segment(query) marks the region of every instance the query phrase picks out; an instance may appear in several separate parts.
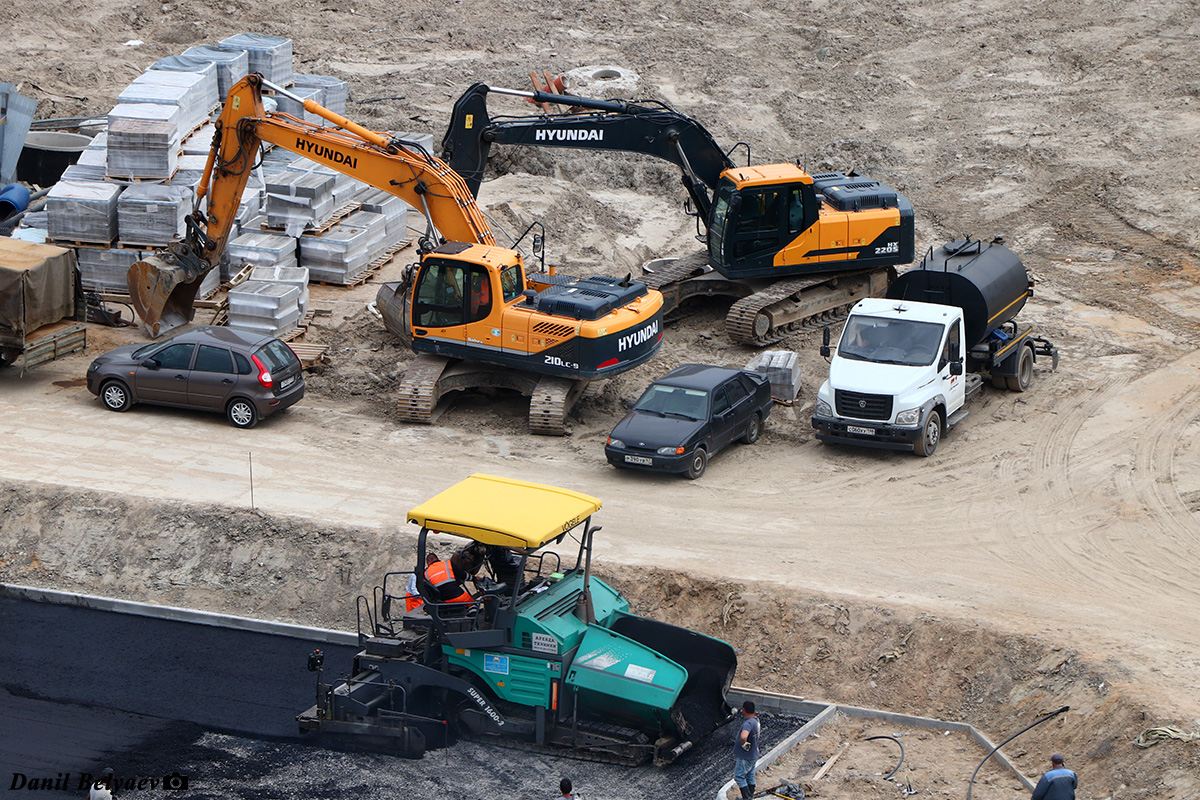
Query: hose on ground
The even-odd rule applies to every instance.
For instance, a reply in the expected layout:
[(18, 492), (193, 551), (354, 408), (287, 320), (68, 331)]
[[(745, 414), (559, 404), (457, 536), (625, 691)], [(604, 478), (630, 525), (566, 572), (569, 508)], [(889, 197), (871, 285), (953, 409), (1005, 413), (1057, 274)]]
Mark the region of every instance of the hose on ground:
[(1043, 723), (1069, 710), (1070, 706), (1064, 706), (1059, 709), (1044, 716), (1006, 739), (991, 750), (978, 765), (973, 773), (969, 782), (967, 800), (971, 800), (974, 781), (977, 774), (987, 760), (1001, 748), (1006, 744), (1034, 727)]

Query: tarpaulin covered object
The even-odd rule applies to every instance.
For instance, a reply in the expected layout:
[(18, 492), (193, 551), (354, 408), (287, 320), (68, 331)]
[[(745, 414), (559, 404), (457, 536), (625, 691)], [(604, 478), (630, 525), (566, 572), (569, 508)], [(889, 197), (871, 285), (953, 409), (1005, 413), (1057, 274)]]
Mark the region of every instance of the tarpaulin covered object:
[(0, 346), (23, 348), (25, 337), (39, 328), (73, 316), (75, 309), (74, 289), (76, 264), (75, 252), (71, 249), (0, 237)]

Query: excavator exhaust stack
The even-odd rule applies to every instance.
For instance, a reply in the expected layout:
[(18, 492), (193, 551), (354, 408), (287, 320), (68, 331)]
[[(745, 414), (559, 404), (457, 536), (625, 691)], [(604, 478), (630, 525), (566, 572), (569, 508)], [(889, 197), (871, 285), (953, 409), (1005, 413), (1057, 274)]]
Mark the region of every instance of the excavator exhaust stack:
[(194, 301), (200, 284), (200, 279), (207, 270), (201, 268), (203, 262), (190, 254), (170, 250), (154, 254), (133, 264), (128, 271), (127, 280), (132, 304), (149, 335), (154, 338), (187, 324), (195, 317)]

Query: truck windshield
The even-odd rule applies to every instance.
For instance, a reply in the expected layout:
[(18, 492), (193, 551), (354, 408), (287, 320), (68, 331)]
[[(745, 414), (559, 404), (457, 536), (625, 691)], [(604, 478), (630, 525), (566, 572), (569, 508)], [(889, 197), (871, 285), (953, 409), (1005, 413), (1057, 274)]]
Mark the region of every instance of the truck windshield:
[(847, 322), (837, 352), (840, 357), (879, 363), (912, 366), (927, 366), (932, 364), (940, 348), (944, 330), (943, 324), (861, 315), (853, 315)]

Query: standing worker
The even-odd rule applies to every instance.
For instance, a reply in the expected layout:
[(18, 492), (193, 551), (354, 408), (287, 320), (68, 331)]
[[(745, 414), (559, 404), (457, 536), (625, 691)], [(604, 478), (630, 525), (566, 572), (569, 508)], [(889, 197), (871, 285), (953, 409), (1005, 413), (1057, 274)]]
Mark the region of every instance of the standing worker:
[(559, 786), (560, 794), (555, 796), (553, 800), (578, 800), (577, 796), (573, 793), (573, 784), (569, 778), (565, 777), (561, 779)]
[[(735, 761), (734, 779), (740, 790), (742, 799), (749, 800), (755, 795), (755, 769), (760, 756), (758, 745), (760, 724), (755, 712), (755, 704), (747, 699), (742, 706), (742, 723), (736, 735), (733, 750)], [(1035, 796), (1034, 800), (1041, 800)]]
[(1064, 760), (1062, 755), (1054, 752), (1051, 756), (1051, 769), (1042, 775), (1032, 794), (1032, 800), (1075, 800), (1075, 790), (1077, 786), (1077, 778), (1075, 773), (1064, 766)]

